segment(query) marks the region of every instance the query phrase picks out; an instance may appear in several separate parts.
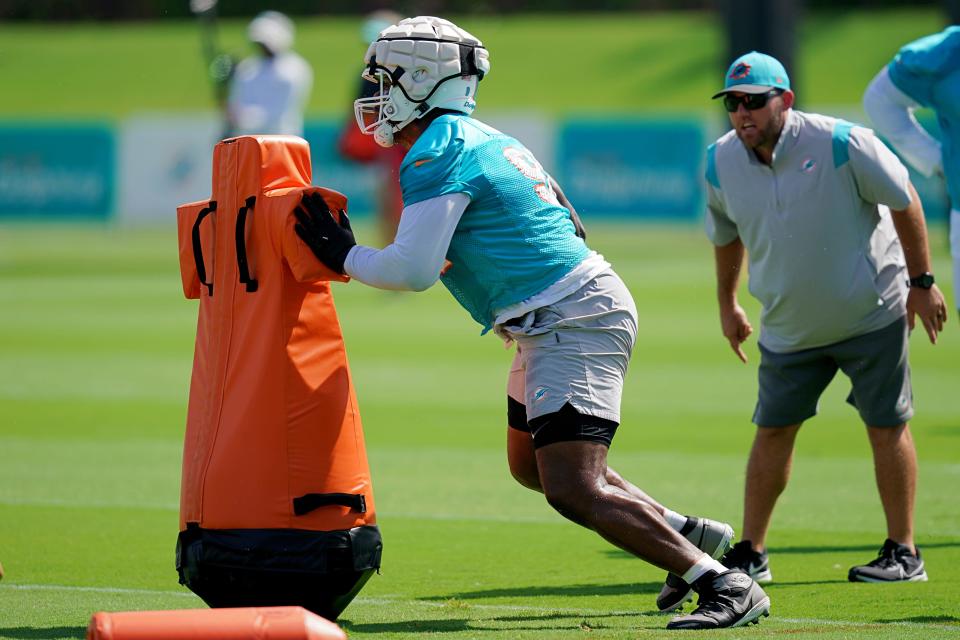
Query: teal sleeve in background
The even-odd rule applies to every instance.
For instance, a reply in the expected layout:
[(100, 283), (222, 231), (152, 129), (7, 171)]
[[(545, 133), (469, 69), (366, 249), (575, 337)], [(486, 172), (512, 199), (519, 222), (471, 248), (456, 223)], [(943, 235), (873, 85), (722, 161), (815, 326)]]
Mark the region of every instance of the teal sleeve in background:
[(921, 38), (902, 47), (888, 67), (889, 76), (896, 87), (923, 106), (932, 108), (934, 100), (933, 92), (935, 84), (943, 75), (956, 69), (956, 65), (960, 62), (960, 27), (950, 27), (942, 32)]

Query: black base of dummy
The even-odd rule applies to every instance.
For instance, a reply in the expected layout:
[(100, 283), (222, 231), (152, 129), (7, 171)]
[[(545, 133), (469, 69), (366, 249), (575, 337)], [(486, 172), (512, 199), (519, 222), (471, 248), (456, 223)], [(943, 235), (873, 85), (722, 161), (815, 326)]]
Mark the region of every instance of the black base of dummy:
[(323, 531), (260, 529), (207, 530), (190, 523), (179, 535), (176, 550), (176, 565), (181, 582), (212, 607), (301, 606), (331, 621), (336, 620), (380, 565), (382, 542), (377, 526), (357, 527), (349, 530)]

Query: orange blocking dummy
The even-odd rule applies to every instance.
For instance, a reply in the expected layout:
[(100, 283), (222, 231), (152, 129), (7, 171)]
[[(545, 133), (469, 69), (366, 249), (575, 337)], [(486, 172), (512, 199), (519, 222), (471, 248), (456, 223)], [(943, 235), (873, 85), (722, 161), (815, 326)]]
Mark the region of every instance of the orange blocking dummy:
[(337, 625), (298, 607), (267, 607), (211, 610), (181, 610), (109, 613), (100, 612), (93, 615), (87, 630), (87, 640), (249, 640), (255, 638), (259, 640), (346, 640), (346, 635)]
[(337, 192), (311, 187), (309, 148), (304, 140), (290, 136), (248, 136), (224, 140), (214, 150), (212, 199), (177, 208), (181, 272), (184, 294), (200, 301), (183, 459), (180, 523), (176, 562), (181, 581), (212, 607), (299, 605), (334, 621), (380, 564), (382, 544), (376, 518), (361, 422), (329, 281), (347, 279), (322, 265), (296, 235), (294, 211), (304, 192), (319, 190), (333, 210), (346, 208), (346, 198)]

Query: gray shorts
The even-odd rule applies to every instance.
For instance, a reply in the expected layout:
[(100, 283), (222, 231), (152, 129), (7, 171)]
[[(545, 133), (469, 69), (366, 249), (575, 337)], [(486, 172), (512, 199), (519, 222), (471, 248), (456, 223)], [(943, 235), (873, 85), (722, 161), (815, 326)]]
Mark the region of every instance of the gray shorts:
[(906, 423), (913, 415), (912, 392), (908, 359), (908, 334), (906, 318), (903, 317), (884, 328), (826, 346), (789, 353), (774, 353), (760, 346), (761, 360), (759, 371), (759, 396), (753, 419), (754, 424), (764, 427), (779, 427), (798, 424), (817, 414), (819, 399), (839, 368), (850, 378), (853, 387), (846, 401), (856, 408), (865, 424), (872, 427), (894, 427)]
[(501, 332), (517, 341), (517, 352), (510, 370), (507, 393), (510, 397), (525, 405), (528, 420), (559, 411), (568, 402), (580, 413), (619, 423), (623, 382), (637, 334), (637, 313), (633, 299), (625, 285), (611, 269), (597, 276), (577, 291), (555, 303), (537, 309), (501, 325)]

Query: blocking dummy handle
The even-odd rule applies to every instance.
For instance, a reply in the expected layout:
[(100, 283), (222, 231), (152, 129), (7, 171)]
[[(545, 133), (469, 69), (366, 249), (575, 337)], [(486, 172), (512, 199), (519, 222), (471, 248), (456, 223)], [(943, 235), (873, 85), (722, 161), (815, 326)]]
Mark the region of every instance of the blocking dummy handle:
[(213, 296), (213, 282), (206, 282), (206, 272), (201, 243), (200, 230), (201, 223), (208, 214), (216, 212), (217, 206), (216, 201), (210, 201), (208, 205), (199, 212), (192, 228), (192, 243), (196, 272), (201, 283), (208, 288), (208, 295)]
[(333, 505), (345, 506), (361, 514), (366, 513), (366, 503), (364, 494), (330, 493), (311, 493), (293, 499), (294, 514), (298, 516), (305, 515), (321, 507)]
[(244, 206), (239, 209), (236, 223), (235, 238), (236, 249), (239, 277), (240, 283), (246, 285), (246, 291), (250, 293), (256, 292), (258, 288), (258, 281), (250, 276), (246, 247), (246, 220), (248, 213), (252, 213), (256, 200), (256, 196), (252, 196), (246, 199)]
[(87, 630), (87, 640), (249, 640), (254, 637), (260, 640), (346, 640), (346, 634), (335, 624), (300, 607), (258, 607), (252, 608), (202, 609), (112, 613), (100, 612), (93, 615)]

